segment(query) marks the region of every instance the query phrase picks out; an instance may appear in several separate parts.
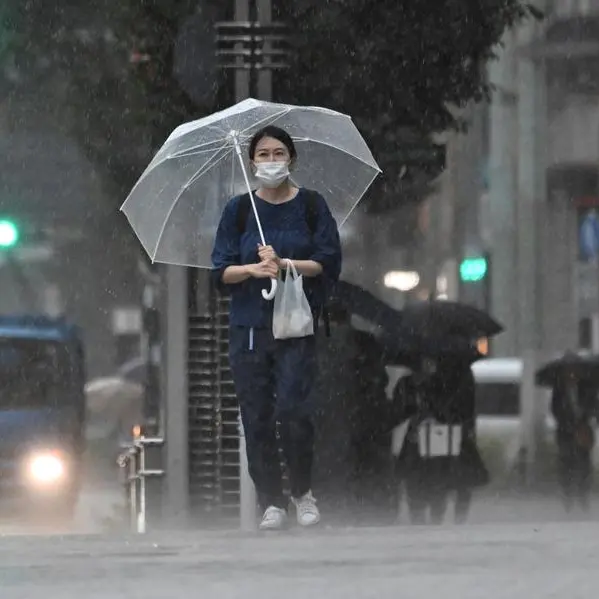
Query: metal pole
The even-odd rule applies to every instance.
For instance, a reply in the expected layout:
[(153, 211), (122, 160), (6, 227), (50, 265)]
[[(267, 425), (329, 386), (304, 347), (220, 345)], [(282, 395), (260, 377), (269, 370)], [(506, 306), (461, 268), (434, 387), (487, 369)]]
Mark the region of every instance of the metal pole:
[(137, 525), (136, 532), (143, 535), (146, 531), (146, 482), (145, 475), (142, 473), (146, 470), (145, 461), (145, 449), (142, 444), (139, 448), (139, 468), (138, 472), (139, 480), (139, 512), (137, 516)]
[[(250, 93), (250, 88), (251, 74), (249, 69), (239, 68), (235, 70), (235, 101), (239, 102), (249, 97)], [(250, 0), (235, 0), (235, 14), (234, 19), (238, 22), (250, 22)], [(238, 57), (237, 60), (241, 67), (244, 61), (243, 57)]]
[(137, 531), (138, 499), (138, 488), (137, 473), (139, 469), (138, 460), (138, 456), (136, 448), (133, 448), (129, 453), (127, 483), (129, 492), (130, 526), (132, 530)]
[[(263, 62), (265, 68), (261, 68), (258, 73), (257, 89), (258, 93), (258, 98), (262, 100), (269, 101), (273, 100), (272, 70), (267, 68), (272, 59), (268, 53), (272, 45), (270, 42), (266, 41), (264, 47), (265, 52)], [(272, 0), (256, 0), (257, 21), (262, 25), (268, 25), (272, 23)]]
[(513, 69), (513, 32), (508, 32), (504, 40), (504, 49), (499, 51), (499, 59), (490, 63), (489, 70), (489, 77), (492, 84), (496, 86), (490, 108), (489, 197), (489, 215), (492, 251), (490, 264), (491, 270), (490, 284), (491, 288), (490, 311), (505, 326), (505, 332), (493, 340), (494, 356), (515, 356), (517, 351), (517, 308), (515, 299), (517, 294), (516, 257), (516, 217), (517, 207), (516, 186), (513, 155), (516, 144), (514, 137), (516, 109), (515, 76)]
[(158, 435), (160, 423), (160, 374), (159, 370), (160, 360), (160, 345), (159, 314), (157, 308), (157, 286), (151, 282), (147, 282), (144, 288), (142, 300), (144, 320), (143, 333), (144, 346), (142, 354), (146, 362), (146, 370), (144, 412), (144, 424), (146, 432)]
[[(521, 391), (521, 415), (527, 482), (533, 482), (535, 467), (539, 462), (539, 440), (543, 426), (543, 414), (541, 393), (535, 386), (535, 371), (539, 362), (541, 346), (542, 301), (539, 277), (539, 226), (545, 222), (544, 211), (546, 199), (544, 176), (546, 163), (543, 140), (541, 136), (546, 112), (545, 101), (546, 92), (543, 66), (522, 55), (518, 63), (518, 154), (519, 158), (518, 179), (518, 225), (517, 230), (518, 250), (516, 264), (518, 276), (518, 327), (523, 368)], [(523, 30), (521, 41), (524, 45), (534, 41), (536, 30), (534, 23), (528, 23)]]
[(162, 392), (165, 402), (165, 500), (163, 504), (165, 520), (172, 525), (185, 525), (189, 506), (189, 455), (188, 386), (187, 357), (188, 351), (188, 270), (177, 266), (166, 266), (162, 298), (163, 358)]
[[(255, 488), (249, 472), (244, 431), (240, 418), (239, 425), (239, 459), (240, 491), (240, 528), (245, 531), (252, 531), (256, 529), (256, 510), (257, 500)], [(245, 99), (250, 95), (251, 74), (249, 69), (239, 68), (235, 72), (235, 97), (236, 103)], [(250, 0), (235, 0), (235, 21), (246, 22), (250, 20)], [(238, 61), (242, 66), (244, 58), (240, 57)]]

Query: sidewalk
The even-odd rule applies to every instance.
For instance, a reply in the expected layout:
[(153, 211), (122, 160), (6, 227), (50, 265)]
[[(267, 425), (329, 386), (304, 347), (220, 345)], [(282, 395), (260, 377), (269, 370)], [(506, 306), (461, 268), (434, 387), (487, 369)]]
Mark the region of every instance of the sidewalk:
[(345, 529), (310, 531), (294, 531), (267, 536), (232, 533), (173, 533), (124, 539), (95, 536), (45, 538), (11, 537), (0, 542), (0, 581), (2, 599), (120, 599), (125, 598), (164, 599), (169, 597), (213, 599), (253, 598), (267, 599), (321, 597), (328, 599), (419, 599), (438, 596), (447, 599), (545, 599), (552, 597), (589, 599), (595, 596), (599, 578), (596, 562), (599, 551), (599, 524), (566, 524), (479, 526), (431, 528)]

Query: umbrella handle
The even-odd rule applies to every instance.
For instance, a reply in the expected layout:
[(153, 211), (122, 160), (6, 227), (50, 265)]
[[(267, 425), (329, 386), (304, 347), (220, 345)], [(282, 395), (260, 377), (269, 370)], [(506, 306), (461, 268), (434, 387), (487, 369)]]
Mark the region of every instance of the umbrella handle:
[(265, 300), (270, 300), (274, 299), (277, 290), (278, 284), (278, 283), (277, 279), (273, 278), (272, 280), (271, 278), (271, 289), (268, 291), (264, 289), (262, 291), (262, 295)]

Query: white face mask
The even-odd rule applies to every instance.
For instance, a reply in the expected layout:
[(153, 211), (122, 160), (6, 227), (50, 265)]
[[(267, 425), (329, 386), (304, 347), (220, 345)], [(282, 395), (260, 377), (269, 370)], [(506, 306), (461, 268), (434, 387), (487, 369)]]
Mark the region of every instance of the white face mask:
[(280, 186), (290, 175), (289, 168), (289, 164), (286, 162), (261, 162), (255, 163), (256, 171), (255, 176), (265, 188), (275, 188)]

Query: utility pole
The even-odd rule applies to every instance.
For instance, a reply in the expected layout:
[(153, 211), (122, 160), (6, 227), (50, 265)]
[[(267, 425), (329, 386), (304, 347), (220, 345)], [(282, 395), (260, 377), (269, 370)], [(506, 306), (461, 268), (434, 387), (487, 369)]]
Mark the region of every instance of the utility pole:
[[(244, 48), (243, 40), (235, 45), (235, 49), (239, 51), (240, 55), (236, 57), (235, 61), (236, 65), (235, 72), (235, 101), (239, 102), (250, 96), (251, 88), (251, 71), (246, 66), (243, 54)], [(251, 11), (250, 0), (235, 0), (235, 12), (234, 14), (235, 22), (240, 25), (250, 25), (250, 17)]]
[[(518, 310), (519, 319), (517, 325), (523, 367), (521, 390), (522, 448), (527, 484), (535, 481), (535, 467), (541, 457), (538, 453), (540, 437), (543, 431), (543, 405), (540, 392), (535, 383), (535, 372), (540, 364), (542, 336), (542, 302), (540, 280), (540, 228), (547, 221), (544, 216), (546, 199), (545, 184), (546, 157), (543, 136), (546, 126), (546, 84), (543, 64), (524, 54), (519, 57), (517, 66), (518, 104), (518, 124), (517, 153), (519, 158), (517, 183), (518, 195), (517, 259), (514, 266), (517, 270)], [(524, 47), (532, 43), (538, 30), (534, 22), (530, 21), (524, 27), (520, 41)]]
[[(240, 102), (253, 94), (259, 99), (268, 101), (272, 100), (272, 70), (286, 68), (285, 25), (272, 22), (272, 0), (235, 0), (234, 22), (217, 23), (217, 54), (220, 59), (220, 66), (225, 69), (235, 69), (235, 101)], [(256, 528), (256, 513), (257, 501), (255, 489), (249, 473), (243, 427), (239, 419), (240, 516), (240, 525), (243, 530), (251, 531)]]
[[(263, 61), (258, 70), (257, 87), (257, 94), (259, 99), (269, 101), (273, 100), (273, 84), (272, 86), (273, 73), (270, 66), (272, 64), (271, 55), (273, 48), (270, 41), (265, 40), (263, 47)], [(267, 27), (271, 26), (272, 22), (272, 0), (255, 0), (256, 4), (256, 12), (257, 22), (261, 25)]]
[(499, 58), (489, 64), (489, 80), (495, 87), (490, 107), (489, 198), (489, 219), (491, 231), (491, 285), (490, 312), (505, 326), (505, 332), (493, 340), (493, 355), (499, 357), (515, 357), (518, 349), (517, 338), (518, 323), (516, 299), (518, 286), (516, 267), (517, 233), (517, 192), (515, 178), (515, 162), (513, 158), (517, 145), (514, 136), (517, 112), (516, 75), (513, 62), (515, 39), (515, 33), (511, 31), (505, 35), (503, 48), (499, 50)]

